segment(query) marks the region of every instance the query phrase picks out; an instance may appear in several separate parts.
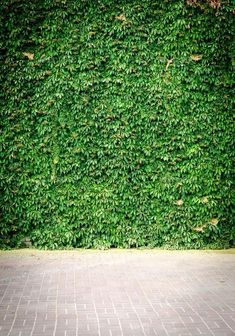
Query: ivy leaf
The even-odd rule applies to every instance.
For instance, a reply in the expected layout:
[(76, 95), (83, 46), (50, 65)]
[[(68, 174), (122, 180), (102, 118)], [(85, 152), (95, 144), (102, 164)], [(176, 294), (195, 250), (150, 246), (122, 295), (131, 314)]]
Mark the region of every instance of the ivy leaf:
[(204, 232), (204, 226), (198, 226), (200, 227), (195, 227), (194, 226), (193, 231), (200, 232)]
[(189, 57), (194, 61), (198, 61), (202, 59), (202, 55), (200, 54), (194, 54)]
[(182, 201), (184, 200), (180, 199), (176, 201), (175, 204), (179, 206), (182, 206), (184, 202)]
[(205, 204), (209, 202), (208, 197), (207, 198), (206, 196), (202, 198), (201, 201), (201, 202)]
[(120, 16), (116, 16), (116, 19), (122, 21), (126, 21), (126, 16), (123, 14), (118, 15)]
[(167, 62), (165, 71), (166, 70), (167, 72), (167, 70), (169, 66), (169, 65), (173, 63), (173, 57), (172, 59), (168, 59)]
[(210, 222), (212, 224), (210, 225), (216, 226), (217, 225), (219, 221), (218, 218), (212, 218)]
[(23, 55), (29, 59), (29, 60), (33, 60), (34, 58), (34, 54), (29, 52), (23, 52)]

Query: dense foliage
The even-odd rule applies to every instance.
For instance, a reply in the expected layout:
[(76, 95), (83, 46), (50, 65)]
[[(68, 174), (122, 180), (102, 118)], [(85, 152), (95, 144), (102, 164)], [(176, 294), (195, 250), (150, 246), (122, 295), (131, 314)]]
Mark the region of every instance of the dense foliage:
[(179, 248), (228, 247), (234, 243), (234, 229), (232, 218), (233, 128), (232, 124), (233, 82), (232, 56), (233, 23), (232, 2), (225, 0), (217, 10), (201, 0), (200, 6), (190, 6), (190, 2), (163, 0), (33, 0), (6, 0), (1, 2), (1, 71), (0, 75), (1, 141), (1, 234), (0, 243), (1, 247), (18, 246), (24, 237), (29, 237), (35, 246), (51, 248), (72, 247), (118, 247), (159, 246)]

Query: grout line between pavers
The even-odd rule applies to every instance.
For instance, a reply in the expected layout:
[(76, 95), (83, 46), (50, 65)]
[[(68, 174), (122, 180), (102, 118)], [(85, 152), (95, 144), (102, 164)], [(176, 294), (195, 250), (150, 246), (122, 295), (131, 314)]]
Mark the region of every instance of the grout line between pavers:
[(139, 316), (133, 303), (128, 293), (126, 291), (126, 294), (132, 307), (132, 308), (136, 315), (139, 322), (144, 335), (145, 336), (147, 336), (142, 323)]
[(235, 334), (235, 330), (231, 327), (230, 326), (225, 320), (222, 315), (219, 314), (213, 307), (209, 306), (207, 302), (201, 297), (201, 298), (205, 304), (206, 304), (208, 308), (215, 312), (217, 316), (223, 320), (223, 321), (231, 331)]
[(58, 300), (59, 286), (59, 282), (57, 282), (56, 295), (56, 302), (55, 317), (55, 322), (54, 327), (53, 336), (56, 336), (56, 332), (58, 319)]
[(96, 317), (97, 321), (98, 331), (98, 336), (101, 336), (100, 324), (98, 315), (96, 307), (95, 302), (93, 303)]
[(7, 335), (5, 336), (10, 336), (11, 333), (13, 329), (13, 327), (15, 323), (17, 317), (19, 306), (23, 296), (24, 292), (25, 289), (28, 281), (29, 275), (29, 274), (28, 272), (27, 278), (25, 282), (24, 287), (23, 287), (21, 295), (18, 301), (18, 303), (15, 311), (14, 318), (12, 322), (11, 327)]

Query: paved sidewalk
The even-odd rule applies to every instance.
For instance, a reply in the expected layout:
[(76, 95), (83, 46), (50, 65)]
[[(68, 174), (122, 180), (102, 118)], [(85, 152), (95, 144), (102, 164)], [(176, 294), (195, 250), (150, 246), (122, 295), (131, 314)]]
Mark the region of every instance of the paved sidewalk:
[(31, 250), (19, 250), (21, 251), (0, 252), (0, 336), (198, 336), (230, 336), (235, 335), (235, 253), (228, 252), (178, 251), (142, 251), (130, 250), (86, 251), (82, 250), (50, 252)]

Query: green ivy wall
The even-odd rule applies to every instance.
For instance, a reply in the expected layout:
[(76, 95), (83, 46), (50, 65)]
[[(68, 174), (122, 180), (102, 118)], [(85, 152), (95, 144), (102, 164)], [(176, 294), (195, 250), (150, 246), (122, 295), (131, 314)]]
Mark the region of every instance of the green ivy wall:
[(201, 0), (200, 6), (189, 6), (186, 1), (118, 0), (73, 0), (5, 1), (1, 2), (0, 40), (1, 44), (0, 102), (1, 120), (1, 204), (0, 243), (2, 247), (19, 246), (23, 237), (29, 237), (35, 246), (50, 248), (77, 247), (154, 247), (183, 248), (228, 247), (234, 244), (233, 205), (233, 160), (234, 154), (232, 113), (234, 76), (232, 50), (234, 19), (231, 1), (223, 1), (219, 10), (212, 9)]

